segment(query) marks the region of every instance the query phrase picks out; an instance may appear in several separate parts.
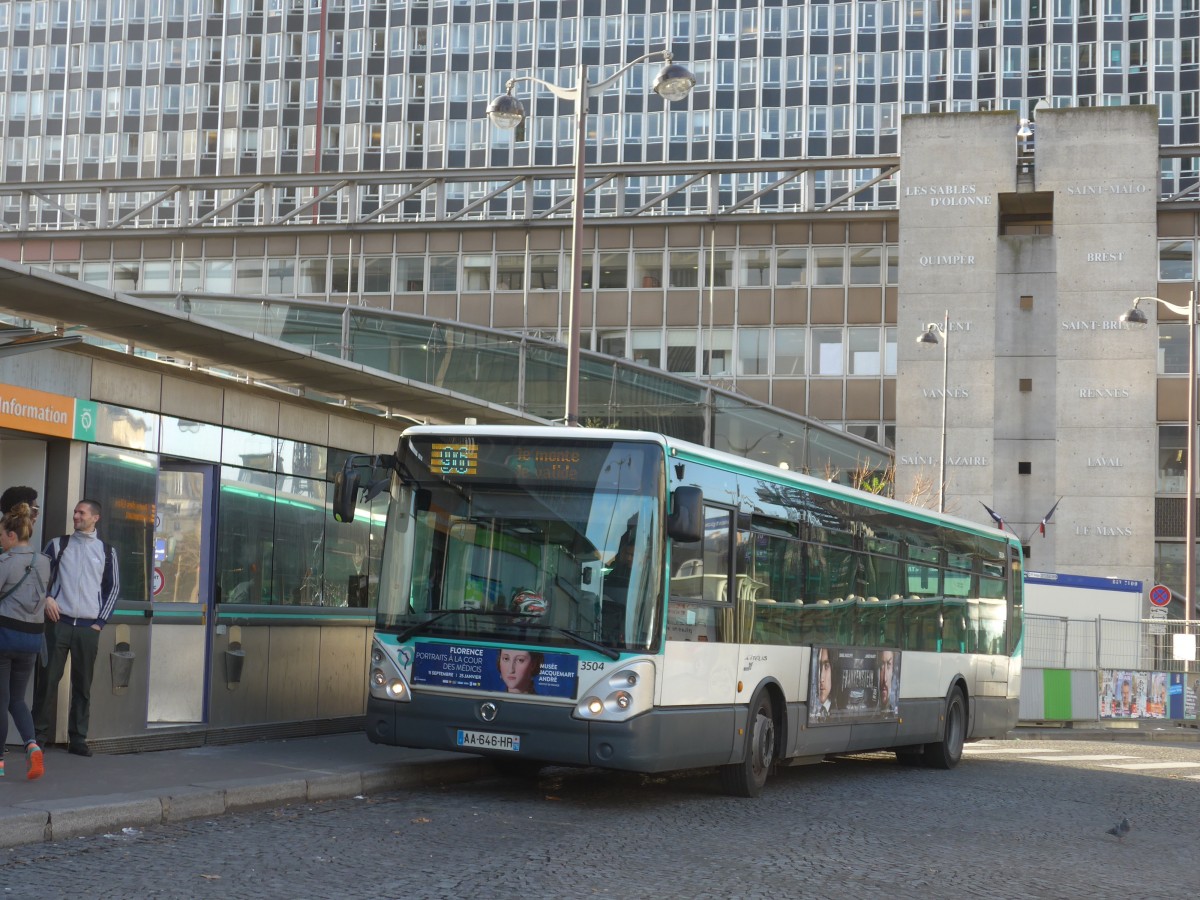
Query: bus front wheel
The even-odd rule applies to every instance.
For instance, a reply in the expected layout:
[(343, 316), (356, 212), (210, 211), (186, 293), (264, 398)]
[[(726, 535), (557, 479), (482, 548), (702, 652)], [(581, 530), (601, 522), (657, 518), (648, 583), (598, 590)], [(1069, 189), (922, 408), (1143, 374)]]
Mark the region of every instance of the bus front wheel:
[(734, 796), (753, 798), (761, 794), (775, 757), (775, 724), (773, 716), (773, 706), (769, 692), (765, 690), (760, 692), (750, 706), (746, 729), (744, 754), (741, 762), (720, 767), (719, 773), (723, 790)]
[(923, 753), (924, 762), (929, 768), (948, 769), (954, 768), (961, 759), (965, 741), (967, 722), (966, 704), (962, 691), (956, 688), (951, 693), (947, 701), (943, 736), (941, 740), (925, 745)]

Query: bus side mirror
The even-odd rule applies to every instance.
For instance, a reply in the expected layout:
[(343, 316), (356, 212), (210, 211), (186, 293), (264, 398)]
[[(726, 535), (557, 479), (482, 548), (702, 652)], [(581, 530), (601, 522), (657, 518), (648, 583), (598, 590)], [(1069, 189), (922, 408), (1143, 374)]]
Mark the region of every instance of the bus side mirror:
[(673, 508), (668, 518), (667, 527), (668, 536), (672, 539), (684, 543), (692, 543), (700, 541), (704, 537), (703, 522), (703, 494), (700, 488), (692, 486), (679, 486), (673, 492)]
[(350, 459), (335, 476), (334, 481), (333, 502), (332, 500), (334, 519), (340, 523), (350, 523), (354, 521), (356, 508), (357, 497), (359, 490), (359, 474), (352, 467), (353, 459)]

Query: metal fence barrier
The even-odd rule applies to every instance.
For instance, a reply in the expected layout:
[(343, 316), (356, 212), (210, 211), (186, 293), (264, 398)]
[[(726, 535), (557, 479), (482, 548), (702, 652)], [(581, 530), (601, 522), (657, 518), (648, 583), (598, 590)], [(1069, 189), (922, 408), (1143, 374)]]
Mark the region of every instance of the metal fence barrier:
[(1114, 719), (1160, 720), (1196, 726), (1200, 712), (1200, 663), (1175, 659), (1176, 635), (1200, 633), (1200, 622), (1185, 623), (1181, 620), (1145, 619), (1141, 620), (1085, 619), (1032, 615), (1025, 617), (1020, 718), (1024, 722), (1108, 721)]

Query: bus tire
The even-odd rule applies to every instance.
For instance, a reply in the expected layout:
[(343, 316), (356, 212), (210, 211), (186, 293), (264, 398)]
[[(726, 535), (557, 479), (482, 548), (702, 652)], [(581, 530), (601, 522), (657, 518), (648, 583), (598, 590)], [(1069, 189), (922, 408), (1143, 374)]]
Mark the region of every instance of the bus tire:
[(747, 721), (743, 758), (741, 762), (719, 767), (719, 775), (722, 787), (729, 795), (751, 798), (760, 796), (776, 756), (776, 733), (771, 696), (768, 690), (761, 690), (751, 704)]
[(948, 770), (954, 768), (961, 759), (966, 736), (967, 718), (966, 703), (962, 691), (955, 687), (947, 700), (943, 736), (940, 741), (926, 744), (923, 753), (924, 762), (928, 767)]

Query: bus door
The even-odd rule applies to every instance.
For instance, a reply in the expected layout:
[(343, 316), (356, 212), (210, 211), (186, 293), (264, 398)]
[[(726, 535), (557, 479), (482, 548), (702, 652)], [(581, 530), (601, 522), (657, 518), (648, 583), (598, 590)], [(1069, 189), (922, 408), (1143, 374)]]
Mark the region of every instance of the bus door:
[(663, 705), (707, 704), (712, 705), (734, 703), (736, 698), (738, 643), (732, 572), (732, 551), (731, 510), (705, 505), (704, 540), (695, 543), (671, 542), (666, 643), (667, 671), (664, 682)]
[(154, 725), (204, 722), (212, 608), (216, 466), (179, 463), (163, 460), (159, 471), (155, 514), (151, 590), (151, 625), (147, 724)]

